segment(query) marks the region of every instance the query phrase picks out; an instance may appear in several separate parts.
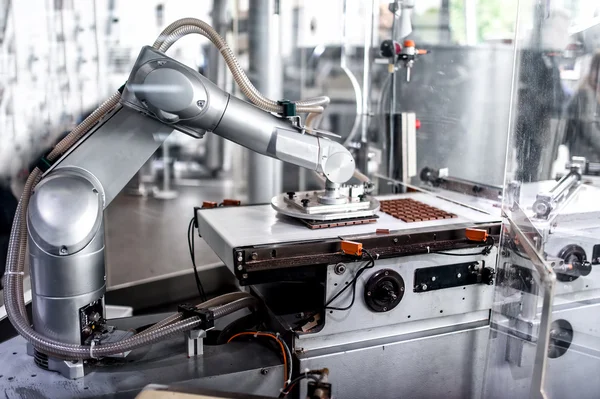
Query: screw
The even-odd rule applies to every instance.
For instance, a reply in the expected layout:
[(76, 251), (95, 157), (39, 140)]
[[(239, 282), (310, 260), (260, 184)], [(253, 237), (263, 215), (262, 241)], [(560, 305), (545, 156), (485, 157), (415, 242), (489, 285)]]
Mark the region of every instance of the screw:
[(428, 286), (426, 284), (422, 284), (421, 287), (423, 291), (427, 290)]
[(198, 107), (203, 108), (205, 106), (206, 102), (203, 100), (198, 100), (197, 103)]
[(385, 276), (388, 276), (389, 274), (388, 270), (387, 272), (386, 270), (384, 273)]
[(267, 375), (269, 371), (269, 370), (264, 368), (260, 370), (260, 373), (263, 375)]
[(306, 207), (307, 207), (310, 201), (311, 200), (304, 198), (306, 199), (302, 199), (301, 202), (305, 208)]
[(368, 291), (367, 294), (367, 296), (371, 296), (372, 295), (371, 291)]
[(166, 64), (166, 61), (159, 61), (157, 62), (159, 66), (162, 66)]
[(242, 265), (238, 265), (237, 268), (237, 270), (242, 271), (243, 270), (243, 266)]
[(383, 311), (387, 311), (387, 307), (383, 307)]
[(258, 258), (258, 254), (255, 252), (254, 251), (251, 255), (252, 260), (257, 260)]
[(295, 196), (295, 192), (291, 191), (290, 191), (285, 194), (287, 194), (289, 199), (291, 200)]
[(436, 279), (436, 276), (433, 276), (431, 279), (432, 281), (436, 281), (437, 277)]
[(400, 287), (400, 291), (403, 292), (404, 292), (404, 287)]
[(341, 275), (345, 273), (346, 269), (346, 265), (342, 263), (338, 263), (334, 268), (334, 272), (338, 275)]
[(67, 248), (66, 246), (62, 246), (60, 249), (60, 254), (63, 255), (67, 254)]
[(243, 256), (242, 252), (238, 252), (237, 255), (237, 260), (238, 262), (242, 262), (243, 260)]
[(248, 278), (248, 274), (243, 274), (242, 277), (243, 279), (247, 279)]
[(462, 276), (461, 272), (460, 274), (459, 272), (457, 275), (457, 278), (461, 278)]
[(398, 241), (398, 238), (394, 238), (393, 241), (394, 243), (398, 243), (399, 239)]

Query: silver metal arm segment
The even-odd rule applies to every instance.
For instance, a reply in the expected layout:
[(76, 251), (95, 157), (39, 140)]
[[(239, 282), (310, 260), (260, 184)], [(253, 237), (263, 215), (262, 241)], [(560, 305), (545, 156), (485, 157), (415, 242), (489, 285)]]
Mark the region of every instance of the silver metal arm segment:
[(123, 105), (142, 112), (194, 137), (201, 137), (205, 131), (209, 131), (261, 154), (303, 167), (323, 173), (334, 183), (344, 183), (351, 178), (355, 168), (354, 160), (348, 150), (340, 144), (322, 137), (304, 134), (287, 119), (275, 116), (224, 92), (202, 75), (151, 47), (144, 47), (134, 65), (121, 100)]

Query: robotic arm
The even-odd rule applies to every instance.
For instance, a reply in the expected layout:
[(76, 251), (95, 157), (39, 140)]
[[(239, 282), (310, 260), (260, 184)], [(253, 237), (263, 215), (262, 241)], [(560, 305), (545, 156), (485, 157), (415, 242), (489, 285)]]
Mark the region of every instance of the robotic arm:
[[(151, 47), (144, 47), (141, 52), (121, 95), (120, 104), (105, 116), (57, 162), (45, 171), (44, 177), (31, 194), (27, 214), (28, 246), (32, 284), (33, 332), (28, 329), (27, 324), (16, 312), (9, 312), (12, 323), (20, 326), (20, 332), (37, 348), (56, 354), (56, 343), (51, 349), (43, 342), (46, 338), (65, 345), (61, 356), (85, 358), (81, 345), (89, 344), (104, 319), (103, 297), (106, 287), (103, 211), (172, 131), (178, 130), (197, 138), (210, 131), (259, 153), (290, 163), (324, 173), (330, 185), (338, 185), (352, 178), (355, 167), (351, 154), (341, 145), (325, 138), (305, 133), (303, 128), (286, 118), (276, 116), (225, 93), (200, 74)], [(81, 377), (82, 370), (65, 365), (57, 359), (54, 367), (73, 378)], [(7, 274), (12, 280), (19, 273), (10, 268)], [(45, 339), (35, 338), (41, 331)]]

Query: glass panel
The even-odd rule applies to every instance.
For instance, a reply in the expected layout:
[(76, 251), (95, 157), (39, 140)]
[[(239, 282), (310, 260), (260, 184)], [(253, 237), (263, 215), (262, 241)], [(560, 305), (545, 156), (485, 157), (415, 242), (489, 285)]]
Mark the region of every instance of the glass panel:
[(513, 85), (512, 112), (505, 178), (505, 194), (502, 206), (503, 227), (495, 299), (491, 317), (491, 329), (483, 397), (489, 398), (564, 397), (593, 398), (598, 396), (600, 381), (597, 377), (600, 367), (600, 270), (596, 264), (600, 262), (600, 206), (597, 201), (600, 192), (595, 175), (600, 155), (600, 93), (598, 79), (600, 60), (598, 34), (600, 27), (597, 16), (600, 6), (595, 1), (520, 1), (516, 41), (517, 68)]
[[(514, 40), (517, 1), (414, 1), (414, 8), (403, 8), (408, 2), (402, 2), (395, 21), (387, 32), (382, 34), (381, 41), (394, 39), (402, 48), (402, 55), (393, 69), (382, 55), (382, 64), (373, 66), (373, 119), (370, 130), (373, 156), (370, 167), (373, 172), (380, 176), (380, 189), (387, 193), (384, 177), (438, 191), (435, 187), (450, 190), (443, 195), (453, 196), (456, 192), (472, 195), (474, 187), (489, 189), (488, 195), (499, 204), (504, 176), (508, 125), (511, 102), (511, 82), (514, 66)], [(451, 178), (452, 184), (440, 186), (438, 177)], [(410, 56), (410, 40), (414, 43), (416, 54), (414, 61)], [(406, 27), (411, 19), (405, 17), (405, 13), (412, 13), (412, 31)], [(421, 174), (425, 170), (432, 170), (434, 175)], [(381, 15), (390, 14), (390, 10), (383, 10)]]

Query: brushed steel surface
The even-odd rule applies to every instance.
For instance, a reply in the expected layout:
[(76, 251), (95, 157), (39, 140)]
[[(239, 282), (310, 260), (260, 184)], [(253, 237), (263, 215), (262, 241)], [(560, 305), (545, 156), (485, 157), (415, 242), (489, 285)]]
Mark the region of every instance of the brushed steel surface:
[[(374, 344), (352, 347), (341, 347), (300, 356), (300, 369), (313, 369), (327, 367), (330, 371), (329, 379), (332, 384), (335, 397), (349, 399), (370, 398), (387, 399), (410, 398), (445, 398), (452, 399), (479, 398), (481, 393), (489, 332), (488, 326), (407, 339), (392, 338)], [(307, 384), (303, 383), (300, 397), (305, 397)]]
[[(168, 284), (163, 287), (178, 294), (186, 291), (185, 287), (192, 287), (191, 293), (195, 293), (195, 287), (192, 281), (192, 268), (186, 236), (188, 224), (193, 214), (193, 207), (201, 205), (202, 201), (222, 202), (223, 198), (237, 198), (234, 186), (225, 181), (206, 180), (201, 182), (199, 187), (178, 186), (179, 197), (170, 201), (162, 201), (149, 197), (136, 197), (121, 193), (105, 211), (106, 235), (106, 258), (109, 288), (150, 280), (155, 281), (164, 277), (187, 274), (192, 284), (184, 286)], [(220, 263), (219, 259), (201, 237), (195, 236), (196, 261), (200, 271), (207, 267), (211, 268)], [(158, 290), (162, 287), (157, 283), (153, 290)]]
[[(183, 335), (179, 335), (170, 340), (134, 351), (123, 361), (113, 361), (111, 365), (87, 366), (87, 376), (78, 380), (69, 380), (56, 373), (43, 370), (34, 365), (33, 358), (26, 354), (25, 340), (20, 337), (15, 338), (0, 344), (0, 359), (4, 360), (0, 366), (0, 389), (6, 398), (78, 398), (91, 397), (118, 398), (132, 398), (145, 386), (152, 383), (159, 384), (169, 384), (186, 381), (195, 386), (233, 392), (250, 393), (268, 396), (276, 396), (283, 383), (283, 366), (275, 352), (257, 343), (238, 342), (219, 346), (205, 346), (205, 353), (202, 357), (187, 358)], [(260, 373), (264, 368), (268, 373)]]
[[(412, 333), (468, 323), (489, 321), (489, 310), (493, 305), (494, 287), (482, 284), (475, 284), (422, 292), (413, 292), (415, 269), (477, 261), (481, 267), (495, 267), (497, 251), (495, 247), (488, 256), (479, 255), (455, 257), (436, 254), (430, 254), (378, 260), (374, 267), (365, 271), (359, 278), (356, 285), (356, 299), (351, 309), (343, 311), (335, 310), (326, 310), (324, 327), (319, 332), (299, 335), (295, 344), (308, 352), (315, 349), (403, 334)], [(402, 301), (393, 309), (386, 312), (373, 312), (367, 306), (364, 300), (364, 286), (371, 276), (383, 269), (390, 269), (399, 273), (405, 282), (405, 289)], [(342, 276), (334, 272), (335, 265), (327, 265), (326, 298), (331, 298), (353, 278), (357, 270), (364, 265), (364, 262), (346, 264), (347, 270)], [(347, 289), (343, 294), (330, 304), (335, 307), (343, 307), (350, 303), (352, 295), (351, 289)], [(458, 253), (474, 253), (474, 249), (451, 251)]]

